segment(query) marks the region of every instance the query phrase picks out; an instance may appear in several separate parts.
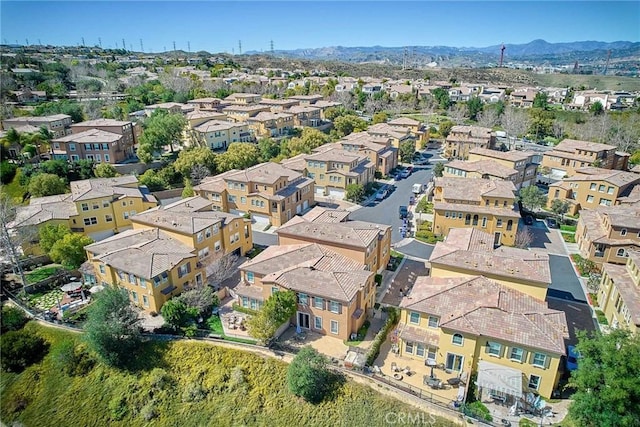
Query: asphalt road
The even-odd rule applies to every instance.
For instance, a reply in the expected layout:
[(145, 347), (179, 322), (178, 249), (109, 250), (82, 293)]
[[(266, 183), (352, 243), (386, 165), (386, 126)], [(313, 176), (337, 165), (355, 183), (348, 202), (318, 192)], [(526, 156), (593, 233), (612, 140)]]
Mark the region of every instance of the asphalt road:
[[(402, 240), (399, 229), (402, 224), (398, 211), (400, 205), (408, 206), (413, 184), (418, 183), (426, 184), (430, 181), (433, 174), (433, 164), (429, 164), (422, 166), (414, 166), (414, 172), (407, 178), (395, 182), (396, 189), (388, 196), (383, 200), (379, 202), (374, 202), (355, 211), (350, 214), (350, 219), (365, 221), (389, 225), (392, 227), (392, 243), (396, 243)], [(437, 157), (435, 150), (431, 150), (428, 154), (432, 154), (433, 158)]]
[(416, 240), (414, 240), (409, 243), (405, 245), (396, 248), (397, 251), (406, 255), (417, 258), (427, 260), (429, 259), (433, 250), (434, 245), (429, 244)]
[(584, 303), (586, 303), (587, 299), (579, 280), (568, 256), (549, 255), (550, 268), (552, 283), (548, 290), (548, 296), (555, 298)]

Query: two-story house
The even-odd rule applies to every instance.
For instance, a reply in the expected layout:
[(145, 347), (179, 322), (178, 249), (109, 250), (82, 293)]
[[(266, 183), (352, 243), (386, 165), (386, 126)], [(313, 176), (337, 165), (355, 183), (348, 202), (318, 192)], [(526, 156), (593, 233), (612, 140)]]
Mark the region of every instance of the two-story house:
[(628, 196), (636, 185), (640, 184), (640, 175), (635, 173), (599, 168), (588, 167), (576, 170), (576, 175), (549, 185), (547, 207), (551, 207), (554, 200), (563, 200), (569, 204), (568, 215), (575, 215), (583, 208), (590, 208), (598, 206), (611, 206), (619, 204), (618, 198)]
[(420, 149), (419, 143), (408, 128), (399, 126), (393, 126), (387, 123), (380, 123), (369, 126), (366, 131), (370, 135), (376, 137), (382, 137), (389, 138), (393, 147), (399, 149), (400, 145), (407, 141), (413, 141), (416, 145), (416, 150)]
[(615, 146), (579, 140), (565, 139), (558, 144), (554, 149), (544, 153), (541, 167), (548, 168), (552, 176), (556, 179), (561, 179), (566, 176), (570, 177), (576, 174), (576, 170), (582, 168), (590, 166), (607, 169), (627, 170), (629, 153), (617, 152)]
[(382, 176), (388, 176), (391, 171), (397, 167), (398, 163), (398, 149), (392, 145), (392, 137), (371, 135), (365, 131), (351, 134), (336, 142), (341, 145), (344, 150), (362, 153), (368, 157), (370, 161), (376, 165), (376, 171)]
[(240, 215), (249, 214), (254, 222), (279, 227), (296, 215), (306, 211), (315, 204), (314, 195), (313, 179), (306, 177), (302, 174), (284, 167), (277, 163), (267, 162), (242, 170), (233, 170), (211, 177), (204, 178), (199, 185), (194, 187), (194, 193), (213, 202), (215, 209)]
[(536, 172), (539, 161), (536, 153), (528, 151), (501, 151), (478, 147), (470, 149), (468, 153), (468, 161), (475, 161), (490, 160), (496, 162), (507, 168), (515, 169), (518, 173), (515, 180), (513, 182), (517, 190), (518, 189), (535, 184), (536, 180)]
[(444, 242), (437, 243), (429, 259), (431, 277), (466, 277), (482, 275), (503, 285), (532, 296), (540, 300), (545, 300), (548, 287), (551, 283), (551, 278), (548, 255), (544, 253), (502, 246), (494, 249), (492, 235), (479, 230), (466, 228), (467, 229), (452, 229)]
[(443, 177), (453, 177), (476, 178), (502, 180), (510, 181), (515, 183), (519, 172), (492, 160), (465, 161), (461, 160), (454, 160), (445, 164), (443, 171)]
[(474, 126), (469, 126), (455, 125), (451, 130), (444, 143), (444, 157), (466, 160), (469, 156), (470, 149), (481, 148), (490, 149), (495, 147), (495, 136), (490, 128)]
[(325, 246), (366, 266), (369, 271), (378, 272), (384, 270), (389, 263), (391, 248), (391, 226), (361, 221), (350, 221), (341, 212), (328, 209), (319, 213), (314, 209), (304, 216), (295, 218), (276, 231), (280, 245), (284, 245), (304, 243), (315, 243)]
[(147, 117), (151, 117), (154, 112), (158, 110), (163, 111), (170, 114), (186, 114), (195, 110), (195, 106), (176, 102), (164, 102), (166, 103), (161, 103), (149, 105), (145, 106), (144, 110)]
[(73, 134), (78, 134), (89, 130), (96, 129), (117, 134), (123, 136), (122, 143), (126, 158), (135, 154), (134, 148), (138, 142), (142, 132), (141, 126), (139, 124), (129, 121), (125, 121), (110, 119), (95, 119), (71, 125), (71, 130)]
[(533, 392), (549, 398), (557, 386), (561, 375), (561, 357), (566, 354), (564, 339), (569, 338), (567, 322), (564, 312), (550, 309), (545, 302), (481, 276), (464, 277), (418, 277), (410, 292), (400, 302), (401, 313), (398, 328), (398, 350), (400, 356), (424, 360), (426, 364), (444, 364), (444, 368), (459, 374), (477, 374), (476, 384), (483, 397), (498, 397), (510, 405), (520, 400), (526, 392)]
[(288, 99), (295, 100), (299, 101), (300, 105), (305, 106), (313, 105), (317, 103), (318, 102), (323, 100), (323, 96), (319, 94), (315, 94), (311, 95), (296, 95), (288, 97)]
[(273, 99), (265, 98), (260, 101), (259, 105), (265, 105), (269, 107), (272, 113), (280, 112), (284, 112), (293, 107), (300, 105), (300, 101), (293, 99)]
[(247, 105), (241, 104), (235, 104), (223, 108), (223, 112), (228, 116), (228, 120), (236, 122), (245, 122), (261, 113), (270, 111), (270, 107), (266, 105), (258, 104), (251, 104)]
[(252, 142), (256, 139), (245, 122), (234, 122), (218, 120), (208, 120), (194, 127), (190, 134), (193, 145), (205, 146), (214, 151), (225, 151), (230, 144), (238, 142)]
[(520, 216), (515, 205), (516, 198), (514, 185), (511, 181), (507, 181), (473, 178), (452, 177), (444, 178), (435, 178), (433, 196), (434, 208), (433, 233), (446, 236), (451, 228), (468, 227), (477, 228), (493, 235), (495, 245), (514, 245)]
[(428, 142), (429, 138), (429, 132), (427, 127), (423, 125), (420, 121), (407, 117), (399, 117), (394, 119), (387, 122), (388, 125), (398, 128), (408, 130), (411, 135), (413, 135), (416, 140), (416, 150), (420, 149)]
[(294, 121), (294, 126), (299, 127), (316, 127), (320, 126), (322, 122), (321, 113), (321, 109), (314, 106), (306, 106), (300, 105), (298, 106), (293, 106), (288, 109), (287, 112), (293, 115)]
[(14, 128), (18, 128), (26, 126), (32, 126), (36, 128), (44, 127), (52, 133), (54, 138), (59, 138), (71, 133), (71, 125), (72, 123), (71, 116), (64, 114), (54, 114), (56, 115), (27, 117), (16, 117), (9, 119), (2, 120), (4, 130), (8, 130)]
[(232, 104), (239, 105), (250, 105), (257, 104), (262, 100), (262, 96), (258, 94), (246, 93), (233, 93), (225, 98), (224, 101)]
[(640, 250), (640, 210), (638, 205), (619, 205), (621, 206), (601, 207), (581, 210), (575, 235), (576, 240), (583, 256), (598, 264), (607, 263), (624, 264), (630, 250)]
[(206, 98), (199, 98), (187, 101), (187, 104), (193, 106), (196, 111), (204, 110), (205, 111), (219, 111), (225, 106), (230, 105), (222, 101), (221, 99), (212, 97), (208, 97)]
[(31, 199), (29, 206), (18, 208), (12, 227), (39, 226), (50, 224), (66, 224), (72, 231), (82, 233), (97, 241), (128, 229), (132, 228), (131, 217), (137, 213), (157, 206), (157, 201), (145, 186), (139, 187), (137, 177), (128, 175), (112, 178), (99, 178), (70, 182), (71, 193), (62, 195)]
[(364, 265), (333, 250), (318, 244), (305, 243), (287, 245), (271, 246), (255, 257), (240, 266), (241, 282), (234, 290), (241, 306), (258, 310), (272, 294), (284, 290), (290, 290), (296, 293), (298, 305), (293, 323), (302, 329), (336, 337), (342, 340), (348, 340), (363, 325), (375, 302), (375, 288), (374, 273), (365, 269)]
[(636, 335), (640, 329), (640, 252), (631, 250), (628, 254), (626, 265), (619, 265), (607, 263), (603, 264), (601, 280), (598, 293), (598, 305), (605, 315), (609, 324), (614, 329), (618, 328), (627, 330)]
[(71, 160), (69, 161), (88, 160), (97, 163), (105, 163), (114, 164), (122, 162), (129, 158), (133, 158), (134, 152), (133, 145), (127, 144), (123, 135), (97, 129), (92, 129), (81, 132), (72, 134), (59, 138), (53, 139), (51, 143), (54, 159)]
[(272, 113), (267, 111), (263, 111), (247, 119), (247, 124), (256, 136), (260, 138), (269, 137), (278, 137), (289, 134), (294, 129), (294, 115), (289, 113)]

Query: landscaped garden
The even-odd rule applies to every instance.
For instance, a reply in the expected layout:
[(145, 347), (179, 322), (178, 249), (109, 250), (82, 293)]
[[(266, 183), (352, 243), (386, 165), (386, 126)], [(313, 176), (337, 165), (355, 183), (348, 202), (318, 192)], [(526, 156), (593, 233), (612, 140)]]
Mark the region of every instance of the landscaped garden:
[(64, 269), (61, 265), (54, 264), (41, 267), (29, 272), (24, 273), (27, 280), (27, 284), (32, 284), (37, 283), (50, 277)]
[(597, 265), (593, 262), (589, 260), (584, 258), (578, 254), (572, 254), (571, 258), (576, 266), (577, 269), (582, 277), (589, 277), (591, 274), (599, 272)]
[(64, 295), (64, 292), (58, 289), (56, 289), (43, 293), (27, 294), (28, 304), (40, 310), (46, 311), (57, 305), (62, 299)]

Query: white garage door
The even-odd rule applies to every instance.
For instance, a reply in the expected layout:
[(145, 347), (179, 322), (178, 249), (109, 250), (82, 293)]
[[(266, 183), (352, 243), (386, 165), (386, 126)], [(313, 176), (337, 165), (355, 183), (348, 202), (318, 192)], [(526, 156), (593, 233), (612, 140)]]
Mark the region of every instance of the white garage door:
[(105, 231), (92, 233), (89, 233), (89, 237), (92, 238), (95, 242), (100, 241), (112, 236), (115, 234), (113, 230), (109, 230)]
[(296, 208), (296, 214), (300, 214), (302, 211), (302, 205), (297, 205)]
[(305, 200), (303, 203), (303, 210), (307, 210), (309, 208), (309, 204), (308, 200)]
[(345, 195), (345, 191), (342, 189), (331, 188), (329, 191), (329, 196), (338, 199), (343, 199)]
[(315, 194), (322, 195), (324, 195), (324, 191), (325, 191), (324, 187), (319, 186), (315, 186)]
[(252, 221), (253, 223), (266, 224), (270, 224), (270, 216), (264, 214), (260, 214), (252, 213)]

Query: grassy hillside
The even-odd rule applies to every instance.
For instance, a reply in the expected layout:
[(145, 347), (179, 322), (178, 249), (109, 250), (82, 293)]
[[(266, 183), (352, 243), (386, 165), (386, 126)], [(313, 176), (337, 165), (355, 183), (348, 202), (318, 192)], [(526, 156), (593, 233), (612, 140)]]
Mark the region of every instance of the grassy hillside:
[[(317, 405), (308, 404), (291, 395), (286, 388), (286, 364), (271, 358), (263, 358), (250, 353), (226, 349), (198, 342), (149, 343), (138, 361), (139, 368), (134, 371), (119, 371), (97, 364), (84, 375), (70, 376), (58, 370), (53, 357), (64, 340), (78, 341), (81, 336), (31, 323), (26, 326), (29, 331), (39, 334), (51, 343), (51, 349), (42, 363), (32, 366), (20, 374), (4, 373), (0, 374), (1, 416), (6, 425), (17, 420), (30, 427), (58, 425), (63, 426), (200, 426), (221, 425), (225, 426), (264, 425), (275, 426), (384, 425), (387, 412), (419, 413), (415, 408), (380, 394), (367, 387), (348, 381), (337, 388), (331, 398)], [(433, 425), (442, 426), (453, 425), (448, 421), (440, 419)]]

